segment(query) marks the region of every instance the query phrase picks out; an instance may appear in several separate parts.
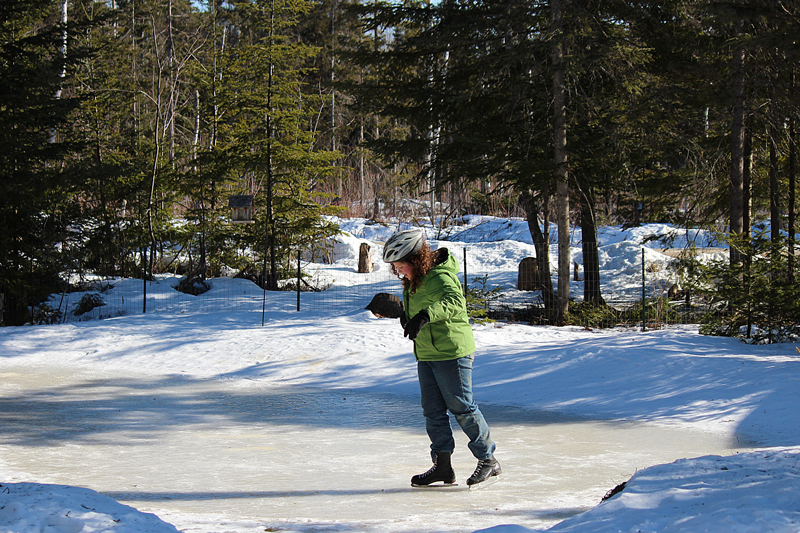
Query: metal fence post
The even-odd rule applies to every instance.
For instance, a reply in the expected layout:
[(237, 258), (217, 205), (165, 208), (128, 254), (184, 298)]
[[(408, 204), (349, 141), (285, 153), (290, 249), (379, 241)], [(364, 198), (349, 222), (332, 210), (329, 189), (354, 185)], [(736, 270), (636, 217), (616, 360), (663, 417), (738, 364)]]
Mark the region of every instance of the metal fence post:
[(645, 249), (643, 246), (642, 251), (642, 332), (646, 331), (646, 306), (645, 308), (646, 300), (646, 288), (645, 265)]
[(301, 286), (300, 288), (301, 280), (301, 251), (302, 250), (298, 249), (297, 264), (297, 306), (296, 308), (299, 313), (300, 310), (300, 298)]
[(463, 265), (464, 273), (463, 277), (464, 281), (464, 286), (463, 291), (465, 296), (466, 296), (468, 291), (467, 270), (467, 250), (466, 245), (463, 250)]
[(143, 302), (142, 313), (146, 315), (147, 301), (147, 262), (146, 264), (147, 259), (146, 252), (144, 251), (142, 252), (143, 278)]

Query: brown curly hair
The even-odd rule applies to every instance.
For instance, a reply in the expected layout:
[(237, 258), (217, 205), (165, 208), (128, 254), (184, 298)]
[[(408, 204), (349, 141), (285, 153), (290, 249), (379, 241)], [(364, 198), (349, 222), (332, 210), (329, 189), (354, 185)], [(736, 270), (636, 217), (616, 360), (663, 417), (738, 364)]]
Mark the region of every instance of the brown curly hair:
[(415, 293), (427, 273), (435, 266), (436, 260), (436, 253), (431, 250), (427, 242), (424, 242), (420, 250), (405, 262), (411, 264), (414, 273), (411, 280), (405, 277), (401, 277), (393, 264), (390, 265), (392, 273), (401, 279), (404, 288), (409, 290), (411, 294)]

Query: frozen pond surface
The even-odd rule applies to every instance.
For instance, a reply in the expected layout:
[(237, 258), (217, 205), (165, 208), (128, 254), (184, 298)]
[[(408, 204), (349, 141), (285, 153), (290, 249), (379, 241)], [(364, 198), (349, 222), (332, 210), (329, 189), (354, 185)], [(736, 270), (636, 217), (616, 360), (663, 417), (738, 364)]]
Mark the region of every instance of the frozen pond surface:
[[(280, 387), (243, 379), (201, 380), (179, 376), (124, 375), (28, 366), (7, 369), (0, 377), (0, 464), (15, 477), (1, 481), (52, 483), (88, 487), (145, 512), (151, 512), (185, 532), (223, 532), (228, 529), (260, 531), (469, 532), (509, 522), (542, 529), (596, 505), (607, 491), (647, 466), (710, 454), (729, 455), (745, 449), (720, 435), (647, 424), (586, 419), (485, 404), (481, 407), (492, 429), (504, 473), (500, 481), (480, 491), (411, 490), (408, 479), (430, 467), (427, 437), (417, 398), (351, 390)], [(461, 487), (476, 464), (459, 429), (454, 464)]]

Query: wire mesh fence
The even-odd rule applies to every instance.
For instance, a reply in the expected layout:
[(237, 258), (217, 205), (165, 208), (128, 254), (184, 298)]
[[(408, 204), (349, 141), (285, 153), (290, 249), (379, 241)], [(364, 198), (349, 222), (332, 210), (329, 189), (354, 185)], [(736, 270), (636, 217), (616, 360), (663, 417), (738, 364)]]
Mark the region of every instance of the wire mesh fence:
[[(331, 262), (323, 262), (306, 250), (297, 251), (288, 274), (279, 284), (281, 290), (269, 291), (250, 279), (218, 278), (204, 280), (187, 293), (177, 289), (184, 277), (167, 274), (157, 276), (155, 280), (108, 278), (89, 281), (71, 291), (52, 296), (48, 303), (50, 318), (41, 322), (69, 322), (129, 315), (161, 313), (181, 314), (219, 312), (247, 312), (254, 322), (268, 319), (276, 313), (306, 312), (333, 315), (363, 310), (377, 292), (402, 296), (401, 284), (386, 264), (379, 260), (381, 249), (373, 244), (373, 251), (366, 260), (353, 255)], [(619, 326), (654, 328), (672, 324), (697, 323), (709, 309), (699, 298), (680, 289), (680, 273), (674, 268), (675, 254), (643, 247), (634, 243), (620, 243), (615, 260), (601, 256), (599, 268), (601, 305), (584, 302), (586, 266), (580, 251), (575, 251), (570, 281), (570, 324), (593, 328)], [(535, 254), (533, 246), (518, 242), (461, 243), (440, 241), (434, 247), (447, 247), (461, 265), (460, 277), (468, 298), (471, 314), (479, 320), (501, 320), (540, 324), (549, 324), (544, 293), (536, 278), (532, 284), (527, 269)], [(557, 286), (556, 272), (552, 269), (553, 287)]]

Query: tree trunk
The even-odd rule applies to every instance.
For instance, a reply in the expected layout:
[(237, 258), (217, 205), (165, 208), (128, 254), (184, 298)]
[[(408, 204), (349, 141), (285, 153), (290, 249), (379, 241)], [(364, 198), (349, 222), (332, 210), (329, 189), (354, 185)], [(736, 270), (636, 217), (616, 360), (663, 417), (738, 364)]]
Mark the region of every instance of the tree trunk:
[[(335, 71), (337, 47), (336, 30), (336, 17), (338, 6), (338, 0), (331, 1), (330, 20), (331, 47), (330, 70), (331, 95), (330, 106), (331, 147), (331, 152), (336, 152), (338, 148), (337, 143), (337, 139), (336, 104), (337, 106), (335, 84), (336, 80)], [(342, 197), (342, 179), (340, 175), (337, 175), (337, 188), (338, 198)], [(335, 167), (340, 165), (338, 159), (332, 163)]]
[[(155, 151), (148, 197), (147, 212), (147, 225), (150, 242), (149, 258), (147, 276), (148, 279), (153, 279), (154, 271), (155, 254), (158, 247), (153, 225), (153, 211), (155, 207), (154, 202), (155, 189), (158, 172), (158, 166), (160, 155), (160, 147), (161, 145), (158, 130), (155, 131)], [(146, 305), (146, 299), (144, 305)]]
[(167, 102), (167, 111), (168, 153), (170, 164), (174, 166), (175, 156), (175, 129), (176, 101), (178, 90), (178, 76), (175, 53), (173, 33), (173, 2), (170, 0), (167, 7), (168, 10), (166, 51), (169, 69), (170, 80), (170, 87), (169, 96)]
[(359, 189), (359, 208), (360, 206), (359, 216), (366, 216), (366, 211), (365, 204), (366, 200), (365, 183), (364, 154), (364, 138), (365, 140), (363, 120), (359, 120), (359, 135), (357, 169)]
[[(274, 62), (270, 59), (267, 84), (267, 111), (266, 122), (268, 142), (267, 147), (267, 214), (266, 219), (267, 247), (265, 261), (265, 285), (268, 290), (278, 290), (277, 275), (277, 257), (276, 234), (273, 206), (273, 188), (274, 184), (273, 165), (272, 142), (274, 135), (272, 120), (273, 107), (272, 99), (274, 84)], [(270, 22), (269, 35), (270, 55), (275, 47), (274, 35), (275, 21), (275, 5), (273, 0), (270, 4)], [(269, 273), (266, 272), (267, 268), (267, 259), (269, 263)]]
[(770, 188), (770, 206), (771, 242), (776, 243), (780, 240), (780, 190), (778, 174), (778, 137), (779, 133), (776, 124), (775, 101), (770, 104), (771, 109), (769, 131), (769, 166)]
[(582, 246), (584, 270), (584, 301), (596, 304), (605, 304), (601, 294), (599, 260), (599, 256), (596, 233), (596, 225), (594, 213), (594, 202), (590, 192), (588, 191), (581, 195), (582, 199), (581, 204), (581, 218)]
[(771, 231), (770, 238), (772, 242), (777, 242), (780, 238), (780, 192), (778, 174), (777, 142), (774, 136), (777, 132), (774, 126), (770, 126), (769, 156), (770, 162), (769, 177), (770, 175), (770, 217)]
[[(789, 119), (789, 149), (788, 174), (789, 182), (788, 186), (789, 190), (788, 205), (788, 233), (789, 237), (788, 246), (788, 274), (790, 283), (794, 283), (795, 257), (795, 250), (796, 244), (795, 231), (796, 217), (795, 213), (796, 205), (796, 195), (795, 191), (796, 183), (796, 165), (797, 161), (796, 150), (796, 144), (795, 119), (793, 114)], [(795, 82), (795, 76), (793, 71), (792, 75), (790, 88), (792, 96), (794, 96)]]
[[(730, 192), (730, 233), (733, 235), (742, 234), (743, 228), (744, 195), (743, 186), (745, 132), (744, 121), (745, 87), (744, 63), (746, 55), (743, 46), (737, 46), (733, 53), (732, 64), (732, 91), (734, 100), (732, 114)], [(740, 264), (742, 257), (738, 250), (731, 248), (730, 253), (730, 265)], [(742, 21), (736, 21), (736, 34), (742, 33)]]
[[(63, 89), (63, 81), (66, 77), (66, 64), (67, 56), (68, 34), (67, 30), (68, 18), (68, 4), (69, 0), (62, 0), (61, 9), (61, 22), (63, 26), (62, 37), (62, 42), (60, 50), (60, 56), (63, 62), (61, 71), (59, 75), (61, 82), (55, 94), (55, 99), (60, 100)], [(56, 130), (53, 126), (50, 131), (49, 141), (51, 144), (56, 142)]]
[(556, 204), (558, 233), (558, 298), (555, 317), (556, 325), (565, 323), (568, 310), (571, 259), (570, 259), (569, 199), (566, 112), (564, 78), (563, 10), (561, 0), (551, 0), (551, 28), (554, 40), (552, 51), (554, 107), (554, 151), (556, 171)]
[[(526, 190), (520, 196), (519, 200), (522, 207), (525, 212), (528, 225), (536, 252), (536, 258), (539, 275), (539, 281), (542, 287), (542, 293), (545, 309), (545, 314), (549, 317), (553, 315), (556, 299), (555, 293), (553, 291), (549, 257), (549, 241), (547, 237), (547, 233), (543, 233), (539, 225), (539, 211), (536, 199), (531, 190)], [(545, 219), (545, 227), (547, 227), (547, 222)]]
[(752, 201), (751, 197), (752, 169), (752, 135), (749, 128), (745, 127), (745, 147), (743, 169), (743, 193), (743, 223), (742, 232), (749, 235), (751, 232), (751, 215)]

